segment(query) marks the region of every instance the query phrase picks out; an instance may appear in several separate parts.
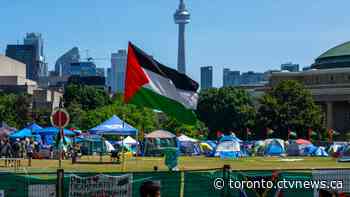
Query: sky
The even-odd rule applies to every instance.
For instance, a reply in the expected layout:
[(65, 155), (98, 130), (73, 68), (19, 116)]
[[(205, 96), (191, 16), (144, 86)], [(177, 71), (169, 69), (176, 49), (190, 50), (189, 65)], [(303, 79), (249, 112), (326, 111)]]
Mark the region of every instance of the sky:
[[(200, 66), (214, 66), (214, 86), (218, 87), (222, 85), (222, 68), (230, 68), (234, 70), (263, 72), (270, 69), (278, 69), (282, 63), (291, 62), (298, 63), (302, 67), (309, 66), (322, 53), (328, 49), (342, 43), (350, 40), (350, 16), (348, 12), (350, 1), (346, 0), (331, 1), (327, 0), (296, 0), (290, 1), (273, 0), (184, 0), (191, 14), (191, 23), (187, 25), (186, 39), (187, 67), (188, 75), (198, 81), (200, 80)], [(45, 42), (45, 55), (49, 64), (49, 69), (53, 69), (56, 59), (65, 52), (75, 46), (79, 47), (82, 57), (86, 58), (88, 49), (88, 55), (97, 58), (104, 58), (108, 60), (96, 61), (97, 65), (105, 68), (110, 66), (110, 54), (120, 49), (127, 48), (127, 42), (131, 41), (161, 62), (176, 69), (177, 57), (177, 27), (174, 23), (173, 16), (180, 0), (48, 0), (1, 0), (0, 13), (0, 54), (4, 54), (7, 44), (21, 43), (26, 32), (41, 32)]]

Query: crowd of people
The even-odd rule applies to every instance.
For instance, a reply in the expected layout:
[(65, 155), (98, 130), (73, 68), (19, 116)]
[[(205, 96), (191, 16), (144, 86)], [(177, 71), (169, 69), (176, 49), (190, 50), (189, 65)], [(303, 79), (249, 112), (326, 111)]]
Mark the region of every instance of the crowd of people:
[(32, 157), (34, 152), (39, 150), (39, 145), (32, 140), (27, 138), (28, 139), (19, 140), (21, 139), (16, 139), (15, 141), (11, 141), (11, 140), (4, 138), (6, 139), (0, 140), (0, 157), (11, 158), (26, 158), (26, 157), (30, 158)]

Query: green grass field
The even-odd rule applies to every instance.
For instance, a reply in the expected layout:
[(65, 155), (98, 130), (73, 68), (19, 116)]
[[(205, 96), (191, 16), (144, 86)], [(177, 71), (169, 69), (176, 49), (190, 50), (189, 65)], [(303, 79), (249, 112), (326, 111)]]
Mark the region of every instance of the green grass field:
[[(317, 157), (290, 157), (286, 158), (274, 157), (255, 157), (241, 158), (233, 160), (223, 160), (219, 158), (195, 157), (179, 157), (179, 166), (180, 170), (195, 170), (219, 168), (226, 164), (231, 166), (232, 169), (241, 170), (252, 170), (285, 169), (304, 169), (327, 168), (350, 168), (350, 163), (338, 163), (334, 158), (328, 157), (321, 158)], [(154, 166), (158, 166), (160, 171), (168, 170), (164, 164), (164, 159), (160, 157), (136, 157), (126, 159), (124, 164), (72, 164), (70, 160), (66, 160), (62, 161), (63, 167), (66, 172), (129, 172), (152, 171)], [(22, 168), (16, 172), (55, 172), (58, 166), (58, 160), (32, 160), (32, 167), (27, 167), (27, 160), (22, 161)], [(81, 161), (99, 162), (99, 157), (96, 156), (94, 157), (84, 157)], [(0, 171), (7, 171), (14, 172), (14, 168), (4, 168), (4, 164), (0, 162)], [(107, 162), (109, 161), (109, 157), (103, 157), (103, 161)], [(295, 159), (295, 161), (291, 161), (291, 159)]]

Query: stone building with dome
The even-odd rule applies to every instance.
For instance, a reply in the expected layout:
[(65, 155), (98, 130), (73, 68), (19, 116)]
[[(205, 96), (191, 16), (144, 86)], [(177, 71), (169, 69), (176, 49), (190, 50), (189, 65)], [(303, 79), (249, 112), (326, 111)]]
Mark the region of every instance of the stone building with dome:
[(311, 66), (311, 69), (299, 72), (275, 72), (271, 73), (268, 86), (273, 87), (281, 81), (286, 80), (296, 80), (304, 84), (311, 92), (316, 102), (321, 106), (325, 119), (324, 123), (327, 128), (336, 130), (341, 133), (350, 132), (350, 42), (346, 42), (331, 49), (320, 55)]

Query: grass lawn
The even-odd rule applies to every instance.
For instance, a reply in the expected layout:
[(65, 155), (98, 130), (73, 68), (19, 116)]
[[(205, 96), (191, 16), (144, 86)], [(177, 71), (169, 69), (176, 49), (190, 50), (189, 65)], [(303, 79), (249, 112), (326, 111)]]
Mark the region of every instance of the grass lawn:
[[(233, 160), (223, 160), (219, 158), (195, 157), (179, 157), (179, 168), (182, 170), (194, 170), (220, 168), (226, 164), (230, 165), (232, 169), (247, 170), (290, 169), (302, 169), (325, 168), (350, 168), (350, 163), (338, 163), (334, 158), (328, 157), (289, 157), (285, 158), (275, 157), (253, 157), (241, 158)], [(135, 158), (136, 157), (126, 159), (125, 164), (72, 164), (70, 160), (61, 161), (66, 172), (126, 172), (149, 171), (153, 171), (153, 166), (157, 166), (160, 171), (168, 170), (164, 164), (164, 159), (160, 157), (141, 157)], [(58, 166), (58, 160), (32, 160), (32, 167), (27, 167), (27, 160), (22, 161), (22, 168), (16, 172), (55, 172)], [(81, 160), (83, 161), (90, 161), (95, 162), (99, 161), (99, 156), (93, 157), (86, 157)], [(4, 168), (4, 164), (0, 162), (0, 171), (7, 171), (14, 172), (14, 168)], [(103, 161), (110, 161), (108, 156), (103, 157)], [(295, 161), (290, 161), (290, 159), (295, 159)]]

